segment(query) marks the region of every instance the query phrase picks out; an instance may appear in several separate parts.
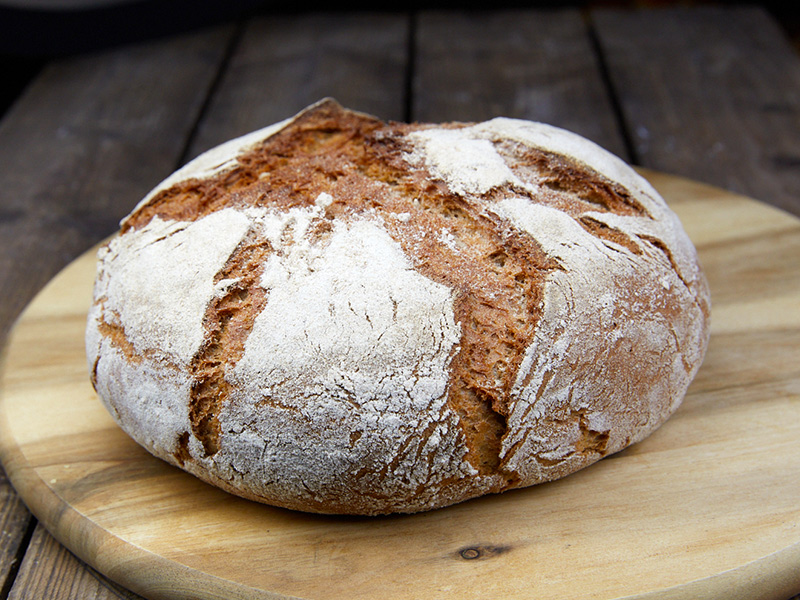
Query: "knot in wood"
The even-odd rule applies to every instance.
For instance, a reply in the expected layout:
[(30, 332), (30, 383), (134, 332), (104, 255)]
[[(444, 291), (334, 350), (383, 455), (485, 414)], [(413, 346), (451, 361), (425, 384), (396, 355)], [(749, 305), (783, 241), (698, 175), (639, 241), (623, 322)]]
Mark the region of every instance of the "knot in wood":
[(481, 555), (481, 550), (478, 548), (469, 547), (471, 548), (465, 548), (460, 551), (460, 555), (463, 559), (470, 560), (479, 558)]

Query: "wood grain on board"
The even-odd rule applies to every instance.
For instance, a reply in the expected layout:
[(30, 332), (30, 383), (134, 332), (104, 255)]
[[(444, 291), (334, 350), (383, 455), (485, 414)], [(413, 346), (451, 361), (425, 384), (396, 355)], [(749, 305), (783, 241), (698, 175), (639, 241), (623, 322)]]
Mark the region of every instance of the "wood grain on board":
[[(284, 595), (301, 598), (347, 598), (466, 597), (477, 592), (490, 597), (522, 597), (591, 599), (724, 597), (733, 600), (787, 598), (800, 587), (800, 533), (794, 525), (800, 518), (800, 446), (800, 312), (800, 263), (781, 260), (770, 244), (800, 239), (800, 220), (746, 198), (675, 177), (649, 172), (649, 176), (680, 216), (706, 264), (714, 305), (711, 342), (706, 360), (681, 409), (648, 439), (562, 480), (417, 515), (374, 518), (338, 518), (277, 509), (230, 496), (152, 457), (117, 428), (89, 385), (83, 350), (83, 332), (94, 269), (94, 256), (86, 254), (52, 282), (30, 306), (13, 334), (4, 374), (0, 426), (3, 462), (21, 495), (57, 539), (112, 580), (149, 598), (264, 598)], [(725, 274), (755, 253), (762, 259), (761, 298), (743, 297)], [(740, 363), (749, 349), (765, 349), (779, 345), (781, 360), (761, 360), (759, 370)], [(740, 255), (741, 241), (763, 240)], [(750, 310), (756, 300), (764, 313)], [(51, 341), (41, 348), (45, 333)]]

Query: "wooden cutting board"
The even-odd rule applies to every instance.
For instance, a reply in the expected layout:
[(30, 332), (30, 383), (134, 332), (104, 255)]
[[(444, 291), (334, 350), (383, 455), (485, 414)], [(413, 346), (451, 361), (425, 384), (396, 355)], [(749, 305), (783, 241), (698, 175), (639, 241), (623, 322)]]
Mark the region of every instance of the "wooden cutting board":
[(678, 213), (699, 249), (713, 295), (712, 339), (707, 357), (683, 404), (673, 418), (647, 440), (563, 480), (418, 515), (375, 518), (345, 518), (311, 515), (268, 507), (230, 496), (150, 456), (118, 429), (98, 401), (88, 381), (83, 349), (83, 333), (94, 273), (93, 252), (76, 260), (33, 301), (14, 330), (6, 350), (0, 412), (1, 458), (11, 480), (31, 510), (62, 543), (109, 578), (149, 598), (490, 598), (583, 599), (676, 598), (781, 599), (800, 591), (800, 220), (762, 204), (687, 180), (645, 172)]

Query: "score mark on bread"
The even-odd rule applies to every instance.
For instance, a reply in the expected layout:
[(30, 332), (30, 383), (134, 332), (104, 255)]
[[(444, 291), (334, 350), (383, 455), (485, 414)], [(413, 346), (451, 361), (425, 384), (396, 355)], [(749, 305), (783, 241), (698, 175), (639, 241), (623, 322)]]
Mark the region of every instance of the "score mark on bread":
[(87, 325), (87, 355), (97, 393), (123, 429), (155, 455), (233, 493), (270, 504), (314, 512), (364, 514), (420, 511), (565, 476), (648, 435), (677, 408), (703, 357), (708, 335), (709, 295), (694, 249), (676, 219), (650, 185), (620, 160), (579, 136), (542, 124), (509, 119), (443, 125), (387, 123), (324, 100), (291, 119), (219, 146), (182, 168), (151, 192), (122, 223), (120, 234), (100, 251), (94, 302)]

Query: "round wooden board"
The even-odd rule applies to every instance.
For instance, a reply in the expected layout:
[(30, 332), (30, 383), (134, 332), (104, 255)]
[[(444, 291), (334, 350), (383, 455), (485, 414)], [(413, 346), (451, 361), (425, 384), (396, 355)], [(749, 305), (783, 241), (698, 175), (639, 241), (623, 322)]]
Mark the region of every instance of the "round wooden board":
[(149, 598), (502, 598), (571, 599), (672, 598), (783, 599), (800, 589), (800, 220), (754, 201), (715, 188), (657, 173), (645, 172), (678, 213), (699, 250), (711, 284), (713, 303), (712, 339), (707, 357), (681, 408), (659, 431), (643, 442), (563, 480), (418, 515), (377, 518), (344, 518), (303, 514), (257, 504), (228, 495), (150, 456), (117, 428), (96, 397), (88, 381), (82, 335), (94, 274), (94, 252), (84, 255), (62, 272), (31, 304), (15, 327), (6, 350), (0, 417), (2, 463), (22, 498), (59, 541), (111, 579)]

